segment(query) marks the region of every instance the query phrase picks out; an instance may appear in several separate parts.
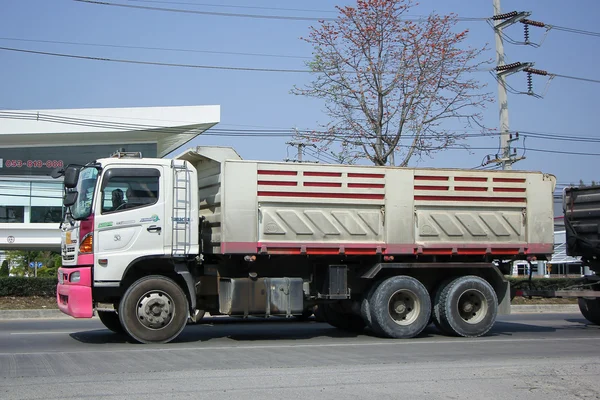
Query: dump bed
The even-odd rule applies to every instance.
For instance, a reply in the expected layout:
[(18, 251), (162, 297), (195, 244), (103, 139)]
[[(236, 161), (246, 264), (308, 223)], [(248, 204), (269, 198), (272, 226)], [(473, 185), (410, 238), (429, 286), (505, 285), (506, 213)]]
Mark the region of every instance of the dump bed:
[(500, 256), (523, 255), (549, 256), (553, 250), (553, 192), (556, 180), (553, 176), (537, 172), (490, 171), (305, 164), (242, 160), (231, 148), (198, 147), (179, 156), (192, 162), (198, 170), (200, 213), (205, 219), (202, 229), (203, 252), (223, 254), (266, 254), (425, 255), (465, 255), (478, 256), (488, 254)]
[(563, 210), (564, 214), (567, 245), (567, 254), (570, 256), (581, 256), (588, 260), (592, 260), (600, 256), (600, 186), (594, 186), (590, 187), (574, 187), (566, 188), (563, 197)]

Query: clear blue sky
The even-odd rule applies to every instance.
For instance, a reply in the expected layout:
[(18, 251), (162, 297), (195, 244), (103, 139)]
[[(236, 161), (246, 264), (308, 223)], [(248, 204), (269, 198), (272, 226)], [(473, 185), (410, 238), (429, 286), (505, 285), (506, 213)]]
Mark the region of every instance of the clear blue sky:
[[(302, 85), (310, 79), (309, 74), (174, 68), (80, 60), (0, 51), (0, 109), (27, 109), (156, 106), (217, 104), (221, 106), (221, 122), (217, 127), (227, 129), (279, 128), (317, 128), (328, 120), (319, 101), (295, 96), (288, 92), (294, 84)], [(271, 54), (284, 57), (129, 49), (29, 42), (0, 39), (0, 46), (103, 57), (204, 65), (285, 69), (304, 69), (304, 57), (311, 57), (311, 48), (298, 38), (307, 35), (309, 26), (317, 22), (230, 17), (160, 12), (80, 3), (70, 0), (0, 0), (0, 38), (10, 38), (188, 49), (219, 52)], [(598, 84), (558, 78), (551, 81), (544, 99), (509, 94), (510, 130), (600, 138), (598, 126)], [(557, 74), (599, 79), (600, 38), (551, 30), (540, 48), (504, 44), (508, 61), (534, 61), (536, 67)], [(349, 0), (306, 0), (301, 2), (266, 0), (245, 1), (189, 0), (140, 1), (114, 0), (115, 3), (233, 13), (320, 17), (335, 17), (335, 5), (354, 4)], [(558, 0), (530, 1), (502, 0), (502, 11), (533, 11), (532, 19), (554, 25), (599, 32), (600, 1), (582, 0), (570, 3)], [(559, 183), (600, 180), (598, 156), (561, 155), (528, 150), (527, 159), (515, 165), (515, 169), (540, 170), (556, 175)], [(280, 160), (295, 152), (285, 144), (286, 138), (200, 136), (188, 145), (227, 145), (235, 147), (244, 158)], [(434, 10), (441, 13), (455, 12), (462, 17), (487, 17), (493, 14), (492, 0), (423, 0), (413, 14), (422, 15)], [(491, 150), (450, 150), (412, 164), (431, 167), (475, 167)], [(527, 148), (577, 152), (600, 153), (600, 143), (593, 143), (527, 138)], [(486, 22), (461, 22), (459, 28), (470, 29), (469, 44), (479, 46), (489, 43), (489, 57), (494, 58), (494, 33)], [(498, 104), (490, 104), (485, 113), (485, 125), (498, 128)], [(520, 73), (507, 79), (513, 87), (526, 91), (526, 76)], [(478, 75), (495, 97), (498, 85), (486, 71)], [(498, 147), (498, 137), (470, 141), (473, 147)], [(505, 32), (522, 41), (524, 28), (518, 24)], [(535, 91), (544, 92), (546, 78), (534, 77)], [(544, 29), (531, 28), (532, 40), (538, 41), (543, 37)], [(239, 6), (265, 7), (272, 9), (244, 8)], [(297, 10), (276, 10), (272, 8), (288, 8)]]

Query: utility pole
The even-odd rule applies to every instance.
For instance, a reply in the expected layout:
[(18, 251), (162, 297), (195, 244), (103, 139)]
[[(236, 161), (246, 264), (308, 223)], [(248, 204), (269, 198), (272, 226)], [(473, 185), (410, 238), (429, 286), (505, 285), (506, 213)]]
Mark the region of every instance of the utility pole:
[(308, 147), (316, 147), (316, 145), (311, 143), (312, 144), (309, 144), (301, 142), (287, 142), (285, 143), (291, 146), (296, 147), (297, 147), (297, 160), (287, 159), (287, 157), (284, 161), (288, 162), (292, 161), (293, 162), (297, 162), (301, 163), (304, 162), (303, 159), (303, 148)]
[(497, 65), (496, 70), (500, 72), (497, 74), (498, 88), (499, 117), (500, 121), (500, 141), (501, 153), (494, 161), (501, 165), (503, 170), (511, 170), (514, 162), (518, 161), (511, 152), (511, 142), (515, 140), (510, 135), (506, 81), (506, 76), (510, 73), (514, 73), (525, 68), (533, 66), (530, 64), (521, 64), (514, 66), (511, 63), (511, 68), (506, 68), (502, 30), (506, 27), (521, 21), (528, 17), (532, 13), (526, 12), (518, 12), (514, 11), (510, 13), (501, 14), (501, 9), (500, 0), (493, 0), (494, 12), (493, 20), (497, 22), (494, 27), (495, 34), (496, 56)]
[[(499, 106), (500, 132), (501, 160), (502, 169), (512, 169), (512, 164), (508, 162), (510, 154), (509, 129), (509, 123), (508, 106), (506, 86), (505, 76), (501, 74), (498, 78), (498, 100)], [(502, 28), (499, 23), (495, 28), (495, 34), (496, 56), (497, 66), (505, 65), (505, 58), (503, 41), (502, 36)], [(494, 10), (494, 16), (501, 14), (501, 9), (500, 0), (493, 0)]]

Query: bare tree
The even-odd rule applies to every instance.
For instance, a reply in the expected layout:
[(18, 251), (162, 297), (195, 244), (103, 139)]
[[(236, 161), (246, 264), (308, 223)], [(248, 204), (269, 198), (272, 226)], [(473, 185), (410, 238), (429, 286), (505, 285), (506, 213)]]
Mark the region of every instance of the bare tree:
[(447, 129), (447, 120), (454, 119), (462, 122), (463, 127), (481, 127), (481, 110), (491, 99), (490, 95), (481, 91), (483, 86), (470, 73), (480, 70), (485, 62), (479, 60), (485, 48), (460, 48), (467, 36), (467, 30), (455, 32), (456, 15), (441, 16), (434, 13), (417, 21), (404, 19), (413, 5), (413, 0), (358, 0), (356, 7), (338, 7), (340, 14), (334, 21), (321, 21), (319, 26), (310, 28), (310, 36), (303, 39), (313, 46), (314, 59), (307, 66), (316, 73), (313, 82), (302, 88), (295, 86), (291, 93), (323, 99), (331, 121), (323, 131), (304, 134), (304, 138), (319, 144), (320, 148), (330, 151), (341, 162), (352, 163), (365, 158), (377, 165), (407, 165), (412, 157), (428, 155), (454, 145), (465, 146), (466, 134)]

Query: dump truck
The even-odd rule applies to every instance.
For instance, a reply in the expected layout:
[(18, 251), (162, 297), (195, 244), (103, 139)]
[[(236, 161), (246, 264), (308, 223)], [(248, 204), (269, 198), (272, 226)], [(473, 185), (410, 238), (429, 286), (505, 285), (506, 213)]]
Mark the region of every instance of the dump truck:
[(205, 313), (238, 317), (303, 317), (317, 308), (326, 322), (342, 330), (359, 331), (368, 326), (376, 335), (393, 338), (414, 338), (432, 321), (444, 334), (474, 338), (488, 333), (499, 314), (510, 313), (510, 288), (504, 276), (510, 273), (512, 260), (548, 259), (553, 251), (553, 194), (556, 177), (539, 172), (496, 171), (295, 163), (243, 160), (232, 147), (200, 147), (188, 149), (172, 159), (143, 158), (138, 154), (119, 153), (81, 166), (71, 165), (54, 175), (64, 177), (66, 217), (62, 225), (62, 266), (58, 272), (57, 303), (61, 311), (76, 318), (91, 318), (95, 313), (108, 329), (125, 333), (140, 343), (166, 343), (176, 338), (188, 323), (198, 322)]
[(600, 186), (579, 187), (573, 186), (564, 189), (562, 205), (565, 229), (567, 255), (580, 258), (584, 271), (591, 271), (574, 282), (571, 287), (554, 290), (549, 289), (543, 290), (522, 290), (515, 293), (520, 296), (552, 298), (577, 298), (579, 307), (582, 314), (590, 323), (600, 325)]

